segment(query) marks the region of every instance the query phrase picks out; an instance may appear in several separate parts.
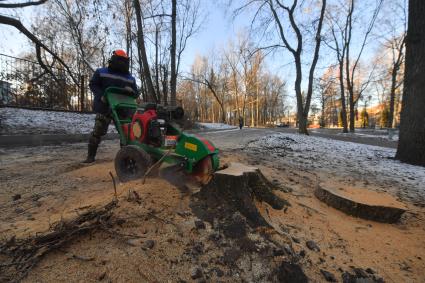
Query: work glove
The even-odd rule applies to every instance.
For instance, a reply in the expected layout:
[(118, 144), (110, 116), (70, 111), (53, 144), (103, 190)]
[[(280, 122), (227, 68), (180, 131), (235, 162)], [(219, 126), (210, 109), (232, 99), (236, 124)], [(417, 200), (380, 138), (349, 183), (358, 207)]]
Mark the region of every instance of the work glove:
[(136, 94), (134, 90), (132, 90), (134, 89), (128, 86), (127, 86), (125, 87), (124, 88), (124, 89), (127, 95), (129, 96), (136, 97)]

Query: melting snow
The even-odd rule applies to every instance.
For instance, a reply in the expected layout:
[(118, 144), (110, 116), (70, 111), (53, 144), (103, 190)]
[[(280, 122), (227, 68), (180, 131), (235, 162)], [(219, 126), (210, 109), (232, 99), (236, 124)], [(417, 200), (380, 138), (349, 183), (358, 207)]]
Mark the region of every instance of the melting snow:
[(234, 129), (238, 127), (222, 123), (201, 123), (199, 122), (195, 124), (201, 129), (210, 130), (215, 130), (230, 129)]
[[(69, 112), (46, 111), (21, 109), (15, 108), (0, 108), (0, 135), (36, 134), (79, 134), (90, 133), (94, 127), (95, 114), (85, 114)], [(114, 126), (110, 124), (109, 132), (116, 132)]]
[(280, 133), (266, 136), (248, 144), (249, 149), (260, 152), (265, 150), (275, 156), (284, 158), (285, 162), (289, 162), (294, 164), (305, 170), (326, 170), (340, 176), (356, 176), (367, 179), (371, 176), (382, 181), (382, 185), (389, 181), (392, 184), (396, 184), (410, 191), (409, 196), (411, 198), (419, 197), (425, 200), (425, 167), (409, 165), (393, 159), (396, 153), (396, 149), (361, 144), (335, 140), (325, 138), (285, 133)]

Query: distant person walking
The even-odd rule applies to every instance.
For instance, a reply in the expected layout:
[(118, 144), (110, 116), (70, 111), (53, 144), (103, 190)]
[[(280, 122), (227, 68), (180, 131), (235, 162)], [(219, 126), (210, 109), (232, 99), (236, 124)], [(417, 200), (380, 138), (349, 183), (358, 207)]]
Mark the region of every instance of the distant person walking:
[(240, 131), (243, 127), (244, 121), (242, 117), (239, 117), (239, 125)]
[(100, 144), (102, 136), (106, 135), (110, 123), (112, 119), (111, 114), (111, 110), (105, 98), (104, 93), (108, 87), (116, 87), (129, 89), (133, 91), (136, 96), (137, 94), (137, 88), (135, 78), (129, 73), (129, 59), (125, 51), (121, 50), (115, 50), (112, 55), (108, 63), (108, 67), (97, 69), (90, 81), (89, 86), (94, 95), (93, 109), (96, 114), (94, 127), (88, 142), (88, 152), (87, 157), (84, 163), (90, 163), (94, 162), (98, 146)]

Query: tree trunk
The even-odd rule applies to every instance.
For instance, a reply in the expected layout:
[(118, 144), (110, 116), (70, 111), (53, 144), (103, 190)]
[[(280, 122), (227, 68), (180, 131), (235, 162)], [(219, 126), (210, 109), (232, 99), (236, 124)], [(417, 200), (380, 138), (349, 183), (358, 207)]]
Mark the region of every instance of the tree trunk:
[(143, 65), (143, 71), (144, 79), (146, 83), (148, 93), (147, 97), (149, 101), (158, 103), (159, 102), (155, 93), (154, 87), (152, 81), (149, 65), (146, 52), (143, 29), (142, 21), (142, 17), (139, 0), (134, 0), (133, 3), (134, 4), (137, 23), (137, 34), (139, 53), (141, 58), (140, 59)]
[(342, 61), (339, 62), (339, 73), (340, 77), (339, 80), (340, 84), (341, 104), (341, 113), (343, 128), (343, 133), (348, 133), (347, 120), (346, 106), (345, 97), (345, 90), (344, 81), (343, 58)]
[(258, 83), (257, 81), (256, 92), (256, 119), (255, 126), (258, 126), (259, 124), (259, 90)]
[(393, 64), (392, 73), (391, 72), (392, 78), (391, 85), (390, 100), (390, 104), (389, 108), (390, 112), (389, 114), (389, 118), (387, 122), (387, 127), (392, 129), (393, 125), (395, 108), (395, 94), (397, 87), (397, 75), (401, 65), (402, 65), (403, 61), (402, 56), (403, 58), (403, 50), (405, 42), (405, 36), (402, 40), (401, 44), (397, 48), (398, 53), (397, 58)]
[(295, 91), (297, 98), (297, 107), (298, 127), (298, 131), (300, 134), (304, 134), (308, 135), (307, 126), (307, 117), (304, 117), (304, 110), (302, 93), (301, 89), (302, 73), (302, 69), (300, 54), (299, 55), (295, 57), (296, 71), (295, 87)]
[(166, 66), (162, 66), (163, 70), (162, 91), (163, 89), (163, 101), (164, 105), (168, 106), (168, 68)]
[(307, 124), (308, 116), (310, 108), (311, 99), (313, 91), (313, 86), (314, 74), (315, 70), (319, 57), (320, 48), (322, 39), (321, 34), (322, 26), (325, 12), (326, 8), (326, 0), (322, 0), (322, 3), (321, 12), (315, 38), (316, 43), (315, 48), (313, 59), (310, 68), (308, 80), (308, 87), (307, 92), (306, 99), (303, 111), (303, 116), (305, 120), (305, 134), (308, 134), (307, 129)]
[(307, 117), (306, 117), (302, 114), (300, 115), (298, 115), (299, 133), (308, 135), (307, 126)]
[(354, 133), (355, 129), (355, 108), (354, 95), (353, 90), (349, 90), (349, 99), (350, 117), (350, 123), (349, 128), (350, 132)]
[(399, 141), (397, 151), (396, 158), (404, 162), (412, 164), (425, 166), (425, 81), (422, 77), (425, 72), (425, 3), (423, 0), (409, 0), (409, 7), (408, 27), (406, 45), (406, 55), (404, 87), (404, 91), (402, 104)]
[(394, 116), (394, 111), (395, 97), (397, 74), (396, 66), (393, 66), (392, 73), (392, 79), (391, 86), (390, 97), (389, 114), (386, 127), (388, 128), (392, 128), (393, 124)]
[(321, 96), (321, 112), (320, 127), (325, 127), (327, 123), (325, 116), (326, 116), (325, 110), (326, 104), (325, 94), (324, 91), (322, 91)]
[(172, 15), (171, 17), (172, 35), (170, 51), (171, 62), (170, 91), (170, 105), (174, 106), (175, 104), (176, 106), (176, 85), (177, 81), (176, 66), (176, 24), (177, 10), (176, 6), (177, 0), (172, 0)]
[(221, 111), (220, 112), (221, 121), (222, 123), (226, 123), (226, 113), (224, 109), (224, 107), (221, 103), (220, 105), (219, 103)]
[[(160, 67), (159, 60), (159, 27), (160, 26), (156, 25), (155, 30), (155, 80), (156, 92), (159, 98), (160, 98), (160, 87), (159, 79), (161, 66)], [(160, 100), (162, 104), (163, 102), (164, 104), (164, 100), (161, 101), (161, 98)]]

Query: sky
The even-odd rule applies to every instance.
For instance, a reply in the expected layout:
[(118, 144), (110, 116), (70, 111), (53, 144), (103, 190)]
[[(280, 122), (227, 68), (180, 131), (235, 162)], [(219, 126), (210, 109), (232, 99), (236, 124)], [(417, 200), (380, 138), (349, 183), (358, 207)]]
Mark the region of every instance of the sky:
[[(200, 55), (214, 49), (220, 48), (225, 45), (228, 40), (239, 30), (244, 26), (243, 20), (232, 21), (230, 16), (224, 11), (224, 6), (220, 4), (215, 4), (214, 1), (205, 0), (201, 0), (203, 9), (205, 12), (203, 25), (199, 33), (194, 36), (188, 44), (187, 48), (184, 54), (184, 61), (183, 65), (187, 67), (192, 64), (196, 54)], [(28, 41), (25, 36), (19, 33), (15, 28), (3, 25), (0, 25), (0, 53), (13, 56), (18, 56), (24, 52), (31, 50), (32, 46), (29, 46)], [(29, 28), (34, 15), (37, 11), (37, 7), (32, 6), (26, 8), (20, 9), (19, 14), (14, 13), (10, 13), (10, 9), (0, 9), (0, 14), (12, 15), (14, 14)]]
[[(219, 1), (201, 0), (202, 8), (204, 12), (204, 17), (202, 26), (200, 30), (188, 43), (182, 59), (182, 71), (189, 71), (192, 64), (197, 55), (208, 55), (214, 52), (220, 52), (226, 45), (230, 39), (234, 39), (237, 33), (242, 31), (249, 25), (249, 21), (248, 17), (241, 16), (234, 19), (224, 3), (225, 1)], [(33, 46), (29, 44), (27, 39), (14, 28), (3, 25), (0, 25), (0, 53), (12, 56), (18, 57), (22, 54), (29, 51), (33, 51)], [(29, 28), (36, 12), (38, 8), (33, 6), (21, 9), (17, 15), (25, 25)], [(10, 15), (10, 10), (0, 9), (0, 13)]]
[[(201, 0), (201, 4), (204, 15), (204, 21), (201, 29), (188, 43), (182, 59), (181, 70), (184, 72), (188, 72), (197, 55), (209, 56), (215, 52), (220, 52), (226, 45), (230, 39), (235, 39), (236, 35), (246, 29), (249, 25), (252, 15), (243, 14), (233, 20), (231, 10), (224, 4), (229, 0), (221, 0), (215, 1), (205, 0)], [(287, 91), (290, 104), (295, 104), (294, 101), (295, 96), (293, 88), (294, 75), (295, 71), (292, 58), (288, 51), (280, 50), (273, 56), (266, 58), (266, 64), (272, 73), (279, 75), (282, 79), (287, 81)], [(28, 44), (28, 40), (14, 28), (0, 25), (0, 53), (17, 57), (21, 54), (29, 51), (33, 52), (33, 46)], [(327, 66), (335, 63), (335, 56), (329, 48), (322, 46), (320, 58), (316, 71), (316, 75), (321, 74)], [(20, 10), (17, 15), (26, 26), (29, 27), (36, 12), (39, 8), (35, 7), (28, 7)], [(364, 56), (366, 60), (370, 57), (375, 49), (369, 47)], [(9, 8), (7, 11), (0, 9), (0, 13), (11, 15)], [(306, 87), (306, 69), (303, 84), (304, 90)], [(237, 6), (243, 0), (234, 0)]]

